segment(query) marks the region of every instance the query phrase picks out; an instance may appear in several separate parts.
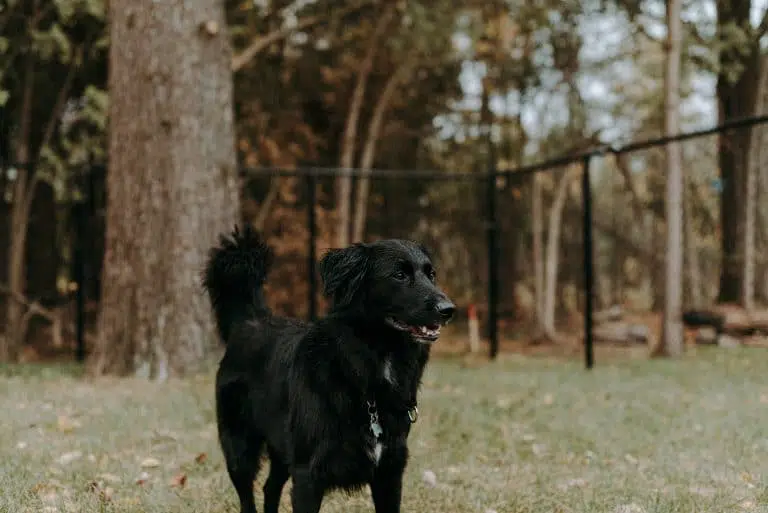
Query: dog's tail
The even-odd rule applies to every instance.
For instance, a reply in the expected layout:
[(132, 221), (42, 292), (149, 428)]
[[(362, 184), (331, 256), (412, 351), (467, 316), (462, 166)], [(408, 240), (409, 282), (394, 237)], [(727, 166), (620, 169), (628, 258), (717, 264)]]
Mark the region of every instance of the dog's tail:
[(263, 296), (263, 286), (273, 259), (272, 250), (252, 227), (247, 225), (242, 231), (236, 226), (231, 234), (221, 235), (219, 245), (211, 248), (203, 277), (203, 284), (209, 296), (214, 313), (218, 331), (222, 341), (226, 344), (233, 326), (242, 321), (270, 316), (270, 311)]

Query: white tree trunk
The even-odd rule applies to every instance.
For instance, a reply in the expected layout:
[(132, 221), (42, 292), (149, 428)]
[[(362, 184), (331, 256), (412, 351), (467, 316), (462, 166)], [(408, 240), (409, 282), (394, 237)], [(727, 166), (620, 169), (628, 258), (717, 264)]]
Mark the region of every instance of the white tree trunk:
[(544, 271), (543, 248), (543, 215), (541, 178), (538, 172), (532, 176), (532, 239), (532, 252), (534, 283), (534, 295), (536, 320), (539, 327), (543, 327), (544, 319)]
[[(667, 172), (666, 205), (666, 252), (664, 305), (663, 322), (662, 351), (672, 357), (682, 354), (684, 347), (682, 320), (683, 240), (683, 187), (682, 150), (680, 143), (671, 143), (666, 146)], [(681, 0), (667, 0), (667, 24), (668, 28), (665, 76), (665, 131), (669, 136), (680, 132), (679, 116), (682, 39)]]
[(568, 194), (569, 186), (574, 179), (579, 176), (580, 169), (566, 169), (559, 181), (553, 203), (550, 211), (547, 242), (545, 285), (543, 316), (542, 326), (547, 337), (556, 339), (556, 322), (555, 324), (560, 241), (560, 235), (562, 224), (562, 216)]

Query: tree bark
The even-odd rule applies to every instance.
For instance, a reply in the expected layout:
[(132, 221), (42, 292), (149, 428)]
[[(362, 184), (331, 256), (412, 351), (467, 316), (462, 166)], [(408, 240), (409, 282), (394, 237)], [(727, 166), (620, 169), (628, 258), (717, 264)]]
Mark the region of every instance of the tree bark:
[(544, 292), (543, 241), (543, 214), (541, 177), (539, 173), (534, 173), (532, 177), (532, 216), (532, 252), (534, 283), (534, 295), (536, 310), (536, 317), (539, 327), (543, 327), (544, 321)]
[(238, 218), (239, 200), (236, 169), (230, 48), (222, 2), (215, 0), (113, 0), (110, 6), (110, 90), (116, 93), (110, 98), (109, 157), (106, 244), (98, 343), (88, 359), (91, 374), (135, 374), (160, 380), (193, 371), (213, 346), (215, 338), (208, 302), (202, 293), (199, 277), (208, 249), (222, 231), (229, 230)]
[[(746, 171), (747, 175), (746, 179), (745, 226), (745, 260), (742, 297), (743, 306), (748, 310), (755, 309), (755, 301), (757, 274), (756, 256), (758, 208), (757, 204), (761, 155), (764, 150), (761, 143), (761, 131), (765, 130), (765, 126), (755, 126), (750, 133), (750, 150), (749, 166)], [(761, 113), (765, 107), (766, 82), (768, 81), (768, 70), (764, 68), (768, 57), (764, 56), (759, 59), (760, 71), (756, 88), (754, 114)], [(768, 19), (768, 12), (766, 12), (766, 19)]]
[[(720, 200), (720, 210), (722, 230), (721, 243), (722, 258), (718, 302), (742, 303), (744, 299), (744, 276), (746, 260), (747, 174), (750, 164), (751, 128), (743, 128), (721, 133), (719, 137), (719, 160), (720, 176), (723, 188)], [(751, 0), (732, 0), (717, 3), (718, 12), (717, 27), (718, 36), (728, 43), (723, 45), (719, 56), (721, 64), (717, 79), (716, 93), (718, 101), (720, 123), (741, 117), (755, 115), (761, 61), (759, 39), (753, 38), (745, 45), (735, 45), (726, 35), (736, 27), (745, 30), (747, 37), (753, 37), (749, 32)]]
[[(30, 58), (26, 64), (23, 78), (24, 82), (24, 89), (21, 106), (18, 138), (15, 147), (15, 160), (19, 166), (13, 189), (10, 222), (10, 236), (8, 270), (8, 282), (11, 295), (23, 295), (25, 287), (25, 255), (29, 214), (27, 205), (32, 203), (29, 196), (33, 187), (30, 178), (34, 170), (30, 169), (31, 162), (30, 135), (32, 123), (32, 105), (34, 93), (34, 59)], [(21, 324), (23, 308), (17, 301), (12, 300), (7, 302), (6, 317), (6, 337), (0, 337), (0, 362), (14, 362), (18, 360), (21, 347)]]
[[(683, 199), (684, 230), (685, 230), (684, 236), (686, 257), (688, 270), (686, 274), (689, 283), (690, 307), (695, 308), (699, 308), (702, 303), (701, 268), (700, 263), (697, 232), (695, 226), (694, 217), (695, 209), (693, 208), (695, 195), (692, 193)], [(695, 189), (695, 184), (691, 184), (688, 190)]]
[[(372, 70), (375, 56), (382, 36), (394, 15), (396, 5), (390, 4), (385, 9), (384, 13), (379, 19), (369, 42), (365, 55), (358, 71), (343, 135), (340, 159), (340, 166), (344, 172), (349, 172), (353, 168), (355, 158), (358, 126), (363, 104), (369, 76)], [(338, 212), (336, 240), (336, 247), (345, 247), (349, 244), (350, 230), (350, 218), (352, 186), (352, 175), (346, 174), (339, 177), (337, 181), (337, 196), (336, 200)]]
[(388, 79), (376, 104), (369, 124), (368, 131), (360, 162), (360, 168), (363, 173), (358, 180), (355, 201), (352, 242), (360, 242), (364, 239), (370, 183), (369, 174), (373, 167), (377, 145), (386, 114), (392, 99), (397, 89), (409, 67), (409, 62), (407, 58)]
[(566, 169), (559, 181), (554, 200), (550, 212), (547, 243), (545, 285), (542, 326), (546, 336), (552, 339), (556, 338), (555, 316), (556, 312), (556, 297), (558, 277), (560, 238), (563, 211), (566, 203), (570, 184), (578, 175), (578, 169)]
[[(660, 350), (670, 356), (680, 356), (683, 352), (684, 346), (682, 316), (683, 262), (683, 189), (682, 150), (680, 143), (674, 142), (666, 145), (667, 182), (666, 187), (666, 252), (664, 305), (661, 344)], [(680, 133), (680, 116), (679, 112), (682, 39), (681, 0), (667, 0), (667, 33), (665, 81), (665, 131), (668, 136)]]

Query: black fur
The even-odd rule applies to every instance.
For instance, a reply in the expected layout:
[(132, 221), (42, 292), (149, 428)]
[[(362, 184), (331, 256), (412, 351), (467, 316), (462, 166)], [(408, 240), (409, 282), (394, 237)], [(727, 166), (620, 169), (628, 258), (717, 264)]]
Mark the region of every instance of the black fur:
[[(264, 513), (277, 513), (281, 490), (289, 477), (293, 479), (292, 500), (294, 513), (318, 513), (325, 492), (336, 489), (353, 491), (369, 484), (377, 513), (399, 513), (402, 479), (408, 456), (407, 439), (412, 424), (408, 414), (416, 404), (417, 392), (429, 354), (429, 340), (437, 337), (411, 328), (415, 326), (438, 326), (452, 317), (453, 305), (435, 284), (433, 266), (424, 248), (407, 240), (387, 240), (328, 251), (320, 263), (320, 271), (331, 307), (327, 316), (314, 324), (271, 315), (261, 292), (272, 256), (270, 250), (253, 230), (235, 231), (230, 238), (222, 238), (220, 245), (212, 250), (204, 278), (226, 351), (217, 374), (216, 395), (219, 436), (229, 474), (240, 499), (242, 513), (256, 512), (252, 485), (265, 449), (272, 465), (264, 487)], [(379, 439), (384, 448), (376, 462), (368, 401), (373, 401), (383, 432)]]

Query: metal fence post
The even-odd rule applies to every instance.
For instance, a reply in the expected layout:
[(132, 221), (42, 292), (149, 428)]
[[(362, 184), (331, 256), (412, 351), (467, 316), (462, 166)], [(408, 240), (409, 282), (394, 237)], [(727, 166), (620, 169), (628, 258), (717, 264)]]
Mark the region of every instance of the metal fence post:
[(311, 169), (306, 178), (308, 210), (307, 212), (308, 234), (308, 247), (307, 268), (308, 290), (308, 316), (310, 321), (316, 320), (317, 316), (317, 284), (316, 261), (317, 226), (316, 215), (316, 206), (317, 200), (316, 195), (317, 177), (315, 171)]
[(584, 322), (585, 362), (587, 369), (591, 369), (594, 365), (593, 340), (593, 324), (594, 290), (592, 212), (592, 193), (590, 179), (590, 166), (592, 155), (587, 153), (583, 158), (582, 186), (583, 206), (583, 261), (585, 297)]
[(490, 351), (490, 359), (496, 359), (499, 349), (498, 330), (498, 263), (499, 259), (498, 250), (497, 194), (496, 187), (497, 172), (496, 167), (494, 145), (489, 134), (489, 156), (487, 186), (488, 216), (488, 236), (487, 240), (488, 262), (488, 316)]

